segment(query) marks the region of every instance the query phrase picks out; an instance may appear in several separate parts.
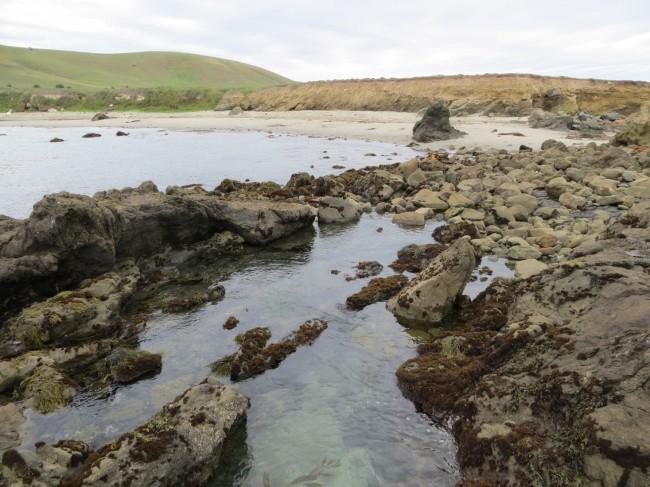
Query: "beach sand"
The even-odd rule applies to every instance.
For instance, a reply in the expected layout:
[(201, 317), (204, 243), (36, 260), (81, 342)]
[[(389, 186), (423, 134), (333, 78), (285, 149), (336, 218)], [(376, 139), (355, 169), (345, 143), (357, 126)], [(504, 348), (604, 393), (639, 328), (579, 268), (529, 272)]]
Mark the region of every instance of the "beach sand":
[[(358, 139), (400, 144), (410, 144), (412, 127), (419, 117), (415, 113), (391, 112), (348, 111), (244, 112), (238, 115), (231, 115), (227, 112), (206, 111), (202, 112), (168, 113), (138, 112), (111, 112), (107, 120), (91, 122), (92, 113), (78, 112), (13, 113), (0, 115), (0, 126), (49, 127), (113, 127), (125, 130), (132, 128), (163, 128), (175, 130), (213, 130), (260, 131), (317, 137), (332, 137)], [(535, 129), (528, 127), (526, 118), (471, 116), (450, 119), (453, 125), (468, 134), (461, 138), (418, 145), (423, 148), (440, 149), (467, 147), (495, 148), (513, 150), (523, 144), (537, 150), (544, 140), (551, 138), (570, 144), (587, 144), (592, 139), (568, 139), (567, 132), (544, 129)], [(500, 135), (509, 133), (519, 133), (524, 135)]]

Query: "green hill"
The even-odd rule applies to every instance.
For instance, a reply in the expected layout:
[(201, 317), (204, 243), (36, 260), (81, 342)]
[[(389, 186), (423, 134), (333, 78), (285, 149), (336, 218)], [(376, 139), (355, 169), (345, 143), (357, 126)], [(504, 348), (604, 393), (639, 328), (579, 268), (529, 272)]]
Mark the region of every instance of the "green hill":
[(63, 87), (82, 92), (90, 92), (107, 89), (132, 88), (166, 88), (178, 90), (199, 89), (223, 90), (232, 88), (245, 89), (254, 89), (289, 83), (288, 79), (262, 68), (234, 61), (199, 55), (170, 52), (148, 52), (117, 54), (102, 54), (13, 47), (0, 45), (0, 88), (32, 89), (36, 86), (43, 89)]

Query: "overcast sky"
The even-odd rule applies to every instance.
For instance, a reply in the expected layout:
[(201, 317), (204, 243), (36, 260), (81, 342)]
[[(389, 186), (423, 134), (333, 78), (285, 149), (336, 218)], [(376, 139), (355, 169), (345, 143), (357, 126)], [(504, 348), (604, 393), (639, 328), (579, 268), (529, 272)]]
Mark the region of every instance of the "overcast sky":
[(403, 77), (458, 73), (517, 72), (612, 79), (650, 80), (650, 0), (483, 0), (371, 0), (228, 0), (0, 0), (0, 44), (98, 52), (121, 52), (151, 50), (173, 50), (224, 57), (258, 65), (299, 81), (322, 79), (374, 77)]

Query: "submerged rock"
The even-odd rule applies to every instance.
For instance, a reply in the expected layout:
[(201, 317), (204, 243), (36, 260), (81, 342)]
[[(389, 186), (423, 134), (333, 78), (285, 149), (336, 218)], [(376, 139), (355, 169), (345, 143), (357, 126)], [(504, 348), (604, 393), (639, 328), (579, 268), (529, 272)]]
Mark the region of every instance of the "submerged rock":
[(428, 107), (421, 120), (416, 123), (413, 129), (413, 139), (418, 142), (427, 142), (457, 138), (466, 134), (452, 127), (449, 120), (450, 112), (446, 103), (442, 100), (438, 100)]
[(405, 288), (388, 302), (387, 307), (400, 321), (407, 325), (421, 323), (434, 324), (442, 321), (451, 310), (457, 298), (462, 292), (471, 275), (476, 264), (476, 260), (473, 248), (467, 239), (459, 239), (446, 250), (433, 259), (427, 268), (423, 271)]
[(357, 310), (361, 310), (371, 304), (389, 299), (399, 292), (408, 282), (408, 277), (400, 275), (394, 275), (394, 276), (375, 278), (369, 281), (367, 285), (363, 287), (360, 291), (348, 297), (346, 301), (346, 305), (348, 309)]
[(376, 261), (361, 261), (355, 266), (357, 270), (355, 276), (357, 278), (365, 278), (375, 276), (381, 273), (383, 269), (383, 265)]
[(237, 340), (240, 345), (240, 350), (234, 354), (218, 361), (213, 366), (214, 371), (223, 374), (229, 374), (232, 381), (241, 381), (263, 373), (268, 369), (277, 368), (284, 359), (296, 351), (299, 346), (311, 345), (327, 327), (327, 321), (315, 319), (307, 321), (294, 332), (279, 342), (267, 344), (271, 337), (270, 329), (260, 327), (249, 330), (238, 336)]

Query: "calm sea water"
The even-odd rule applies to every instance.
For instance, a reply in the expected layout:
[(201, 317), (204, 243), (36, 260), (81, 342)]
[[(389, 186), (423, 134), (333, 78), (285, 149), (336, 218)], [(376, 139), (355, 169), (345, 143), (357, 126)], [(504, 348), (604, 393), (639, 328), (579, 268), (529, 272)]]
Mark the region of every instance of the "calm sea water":
[[(343, 171), (332, 169), (333, 164), (351, 168), (406, 160), (416, 154), (410, 148), (389, 144), (339, 139), (332, 140), (297, 136), (274, 135), (257, 132), (172, 131), (153, 129), (132, 129), (129, 137), (115, 137), (116, 129), (98, 128), (40, 128), (0, 127), (0, 155), (0, 214), (21, 218), (28, 216), (34, 203), (45, 194), (62, 191), (91, 195), (100, 190), (138, 185), (145, 180), (153, 180), (162, 190), (169, 185), (204, 184), (207, 189), (212, 189), (224, 178), (285, 183), (292, 173), (306, 171), (317, 176)], [(82, 135), (88, 132), (100, 133), (102, 137), (83, 140)], [(63, 143), (49, 143), (54, 136), (64, 139)]]
[[(436, 222), (417, 229), (395, 226), (387, 217), (369, 213), (356, 224), (314, 227), (263, 248), (249, 250), (244, 256), (225, 258), (216, 265), (203, 270), (204, 284), (166, 289), (169, 294), (197, 292), (210, 282), (219, 281), (226, 287), (226, 298), (218, 304), (208, 304), (186, 314), (152, 313), (139, 341), (141, 349), (163, 354), (163, 369), (157, 376), (109, 391), (79, 394), (69, 407), (46, 416), (28, 410), (22, 438), (27, 449), (37, 441), (53, 442), (67, 437), (86, 441), (96, 447), (138, 426), (169, 401), (210, 374), (210, 363), (236, 350), (235, 335), (256, 326), (270, 327), (274, 341), (283, 338), (309, 318), (327, 319), (330, 327), (309, 347), (301, 347), (277, 368), (236, 385), (251, 401), (246, 427), (228, 450), (211, 487), (279, 486), (386, 487), (453, 486), (459, 479), (453, 438), (446, 430), (418, 412), (398, 389), (395, 372), (399, 365), (416, 354), (417, 340), (413, 333), (399, 325), (381, 302), (357, 312), (345, 309), (345, 299), (365, 285), (368, 279), (345, 281), (345, 274), (354, 274), (354, 265), (361, 260), (377, 260), (385, 266), (383, 275), (392, 274), (387, 265), (395, 259), (397, 250), (410, 243), (430, 243)], [(48, 191), (29, 189), (29, 195), (60, 189), (88, 192), (152, 179), (161, 185), (210, 181), (213, 185), (222, 177), (286, 180), (291, 173), (317, 166), (311, 171), (317, 174), (329, 173), (331, 164), (342, 163), (351, 168), (387, 160), (390, 156), (365, 158), (364, 153), (411, 155), (407, 150), (383, 144), (288, 137), (269, 139), (264, 134), (185, 133), (142, 130), (125, 139), (105, 138), (89, 141), (47, 145), (41, 141), (54, 134), (48, 131), (19, 129), (8, 140), (30, 139), (36, 145), (10, 149), (24, 161), (9, 171), (22, 192), (3, 183), (2, 203), (18, 214), (27, 210), (21, 200), (31, 183)], [(495, 270), (494, 276), (511, 274), (502, 261), (484, 261)], [(241, 320), (236, 330), (226, 331), (221, 326), (230, 314)], [(473, 297), (490, 282), (471, 282), (465, 292)], [(79, 175), (68, 166), (85, 164), (88, 170)], [(31, 163), (41, 167), (40, 174), (26, 170)], [(115, 160), (114, 170), (103, 167)], [(321, 159), (324, 149), (332, 159)]]

